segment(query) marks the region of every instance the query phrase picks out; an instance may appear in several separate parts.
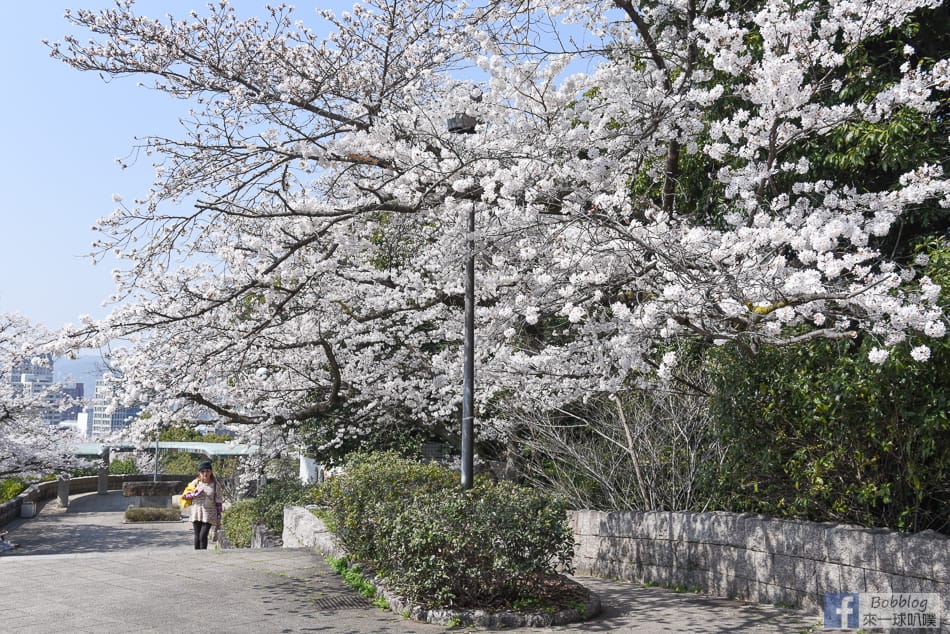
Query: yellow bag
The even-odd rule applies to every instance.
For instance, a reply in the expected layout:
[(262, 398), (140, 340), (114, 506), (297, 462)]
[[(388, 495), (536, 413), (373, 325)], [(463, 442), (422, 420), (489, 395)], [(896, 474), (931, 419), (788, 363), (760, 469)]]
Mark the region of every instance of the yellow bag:
[(193, 501), (192, 499), (186, 499), (184, 495), (194, 493), (197, 489), (197, 479), (188, 483), (182, 493), (179, 497), (179, 505), (182, 510), (186, 509), (192, 505)]

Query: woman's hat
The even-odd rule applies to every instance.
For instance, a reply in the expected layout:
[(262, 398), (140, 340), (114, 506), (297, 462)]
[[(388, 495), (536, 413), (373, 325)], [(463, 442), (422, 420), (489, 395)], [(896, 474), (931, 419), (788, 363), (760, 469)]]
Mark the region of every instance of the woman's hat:
[(198, 464), (198, 470), (200, 471), (206, 469), (211, 470), (212, 468), (212, 463), (209, 461), (203, 461)]

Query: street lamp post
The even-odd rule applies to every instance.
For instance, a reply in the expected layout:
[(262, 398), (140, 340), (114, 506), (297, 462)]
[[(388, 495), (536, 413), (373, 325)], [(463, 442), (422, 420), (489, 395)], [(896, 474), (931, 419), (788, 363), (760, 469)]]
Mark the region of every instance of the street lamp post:
[[(475, 287), (475, 204), (473, 201), (468, 213), (466, 244), (466, 260), (464, 290), (463, 392), (461, 431), (461, 484), (463, 489), (469, 489), (473, 486), (474, 422), (474, 323), (475, 301), (474, 291)], [(471, 134), (475, 132), (476, 120), (470, 116), (461, 114), (447, 120), (447, 125), (449, 133), (462, 134)]]

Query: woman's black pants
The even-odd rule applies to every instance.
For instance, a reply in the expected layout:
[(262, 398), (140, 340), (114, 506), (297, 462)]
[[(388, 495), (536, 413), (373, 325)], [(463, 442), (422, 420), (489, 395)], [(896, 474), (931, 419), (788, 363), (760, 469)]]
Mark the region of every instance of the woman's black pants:
[(207, 549), (208, 545), (209, 534), (212, 524), (199, 521), (193, 521), (194, 531), (194, 541), (195, 549)]

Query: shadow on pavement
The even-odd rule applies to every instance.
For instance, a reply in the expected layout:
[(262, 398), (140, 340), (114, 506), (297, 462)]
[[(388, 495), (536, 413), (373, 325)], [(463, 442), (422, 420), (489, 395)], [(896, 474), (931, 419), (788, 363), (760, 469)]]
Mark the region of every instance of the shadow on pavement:
[(69, 509), (62, 509), (54, 499), (41, 504), (37, 515), (32, 518), (20, 518), (7, 525), (10, 540), (19, 545), (16, 550), (5, 552), (3, 556), (70, 554), (161, 548), (193, 548), (192, 527), (187, 521), (146, 523), (124, 523), (124, 513), (130, 502), (119, 492), (111, 492), (105, 495), (88, 494), (71, 498)]
[(797, 634), (816, 624), (817, 619), (799, 610), (787, 610), (766, 604), (753, 604), (689, 593), (677, 593), (664, 588), (643, 586), (619, 582), (613, 582), (587, 577), (577, 577), (577, 581), (588, 587), (599, 595), (603, 606), (601, 615), (592, 621), (572, 624), (569, 630), (573, 632), (642, 632), (646, 633), (685, 632), (771, 632)]

